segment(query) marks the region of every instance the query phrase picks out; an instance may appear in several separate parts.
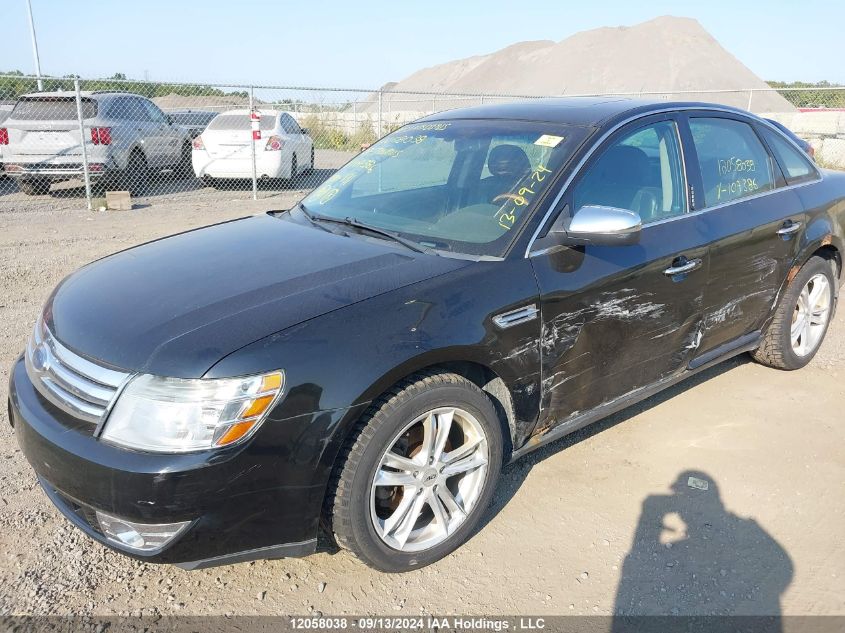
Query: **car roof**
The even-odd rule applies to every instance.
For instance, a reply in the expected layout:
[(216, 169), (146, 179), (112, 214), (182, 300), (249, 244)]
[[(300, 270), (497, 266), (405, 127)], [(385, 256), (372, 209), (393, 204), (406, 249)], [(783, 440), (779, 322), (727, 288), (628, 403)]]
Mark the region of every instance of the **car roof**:
[(450, 110), (425, 117), (419, 121), (430, 121), (456, 119), (494, 119), (539, 121), (587, 127), (598, 127), (617, 120), (639, 115), (646, 115), (650, 112), (678, 109), (714, 109), (748, 115), (749, 113), (740, 109), (713, 103), (689, 102), (676, 102), (660, 100), (643, 100), (618, 97), (570, 97), (566, 98), (546, 98), (499, 104), (484, 105)]
[[(276, 116), (285, 112), (278, 110), (273, 110), (263, 109), (259, 107), (256, 107), (256, 110), (259, 114), (269, 116), (271, 115)], [(239, 115), (243, 114), (247, 115), (251, 113), (249, 109), (235, 109), (233, 110), (227, 110), (220, 113), (226, 115)]]
[(215, 115), (219, 113), (216, 111), (200, 109), (175, 109), (171, 110), (169, 109), (165, 111), (170, 114), (211, 114)]
[[(108, 96), (131, 96), (143, 98), (148, 98), (141, 95), (127, 91), (109, 90), (84, 90), (79, 92), (81, 97)], [(58, 97), (75, 97), (75, 90), (67, 90), (63, 91), (46, 91), (23, 94), (18, 98)]]

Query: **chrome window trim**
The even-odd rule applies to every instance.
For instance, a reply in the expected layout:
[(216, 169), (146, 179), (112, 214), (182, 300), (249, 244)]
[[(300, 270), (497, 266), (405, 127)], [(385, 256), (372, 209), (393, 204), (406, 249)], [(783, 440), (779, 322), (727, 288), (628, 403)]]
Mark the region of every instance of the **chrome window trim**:
[[(550, 204), (533, 234), (525, 250), (524, 259), (549, 251), (545, 249), (532, 254), (531, 248), (562, 198), (567, 192), (572, 182), (580, 173), (585, 164), (589, 161), (603, 143), (618, 130), (635, 121), (655, 115), (694, 111), (700, 111), (704, 113), (717, 112), (742, 117), (749, 117), (760, 123), (767, 125), (800, 150), (798, 146), (771, 124), (751, 113), (747, 114), (726, 108), (702, 106), (679, 106), (648, 111), (630, 117), (616, 124), (603, 134), (590, 148), (574, 168)], [(644, 229), (653, 226), (705, 213), (714, 209), (783, 191), (817, 183), (823, 180), (823, 173), (816, 168), (817, 178), (803, 182), (772, 189), (768, 191), (738, 199), (644, 225)], [(686, 162), (684, 168), (686, 180)]]

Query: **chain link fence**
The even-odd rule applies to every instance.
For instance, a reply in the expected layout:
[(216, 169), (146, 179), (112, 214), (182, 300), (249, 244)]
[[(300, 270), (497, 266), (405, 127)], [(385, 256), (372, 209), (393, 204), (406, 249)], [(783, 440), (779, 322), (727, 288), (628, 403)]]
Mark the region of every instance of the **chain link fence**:
[[(213, 201), (222, 195), (257, 199), (313, 189), (358, 152), (382, 136), (418, 118), (446, 109), (537, 98), (533, 95), (459, 94), (381, 90), (147, 82), (113, 79), (50, 78), (39, 80), (31, 76), (0, 76), (0, 205), (21, 207), (66, 201), (68, 207), (101, 208), (106, 191), (130, 191), (133, 201), (148, 204), (180, 197)], [(742, 107), (778, 120), (812, 143), (820, 163), (845, 168), (845, 88), (784, 88), (744, 90), (610, 93), (606, 96), (712, 102)]]

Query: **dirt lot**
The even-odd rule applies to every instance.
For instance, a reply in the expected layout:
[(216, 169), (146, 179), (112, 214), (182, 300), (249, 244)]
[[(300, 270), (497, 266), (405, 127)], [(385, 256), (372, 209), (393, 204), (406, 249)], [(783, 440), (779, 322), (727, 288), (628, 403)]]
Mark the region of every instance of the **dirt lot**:
[[(440, 563), (399, 577), (372, 572), (348, 554), (327, 548), (310, 558), (259, 562), (194, 572), (137, 563), (91, 542), (62, 518), (37, 487), (32, 471), (19, 451), (3, 407), (0, 428), (0, 614), (305, 614), (318, 611), (328, 614), (609, 614), (617, 610), (664, 613), (742, 613), (845, 614), (845, 312), (840, 311), (819, 357), (803, 372), (785, 373), (764, 368), (741, 358), (716, 368), (589, 429), (553, 445), (506, 469), (484, 526), (464, 548)], [(0, 397), (5, 402), (9, 367), (22, 349), (43, 300), (62, 277), (90, 260), (162, 235), (271, 208), (282, 208), (300, 195), (293, 191), (253, 203), (241, 194), (205, 193), (201, 198), (121, 213), (88, 213), (78, 202), (27, 210), (11, 203), (0, 206)]]

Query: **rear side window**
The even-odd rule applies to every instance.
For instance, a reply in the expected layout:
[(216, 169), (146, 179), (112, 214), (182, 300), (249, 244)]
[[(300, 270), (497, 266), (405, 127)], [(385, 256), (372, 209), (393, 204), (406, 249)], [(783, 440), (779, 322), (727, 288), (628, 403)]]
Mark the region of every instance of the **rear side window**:
[[(74, 96), (56, 96), (54, 97), (29, 97), (21, 98), (15, 106), (10, 118), (20, 120), (65, 121), (78, 120), (76, 101)], [(83, 118), (87, 119), (96, 117), (98, 110), (97, 101), (84, 97), (81, 101)]]
[[(207, 128), (210, 130), (226, 130), (231, 131), (251, 129), (251, 123), (249, 114), (245, 113), (241, 114), (220, 114), (214, 118)], [(260, 130), (267, 131), (275, 129), (276, 115), (261, 115), (260, 120)]]
[(150, 122), (151, 118), (142, 100), (136, 97), (118, 97), (111, 102), (106, 111), (107, 117), (114, 120), (119, 120), (137, 122)]
[(785, 174), (788, 184), (793, 184), (817, 178), (817, 174), (809, 159), (789, 142), (780, 134), (766, 128), (762, 128), (761, 132), (775, 155)]
[(774, 189), (774, 174), (770, 156), (750, 125), (736, 120), (717, 118), (691, 118), (690, 128), (698, 158), (704, 189), (704, 206), (708, 208)]

